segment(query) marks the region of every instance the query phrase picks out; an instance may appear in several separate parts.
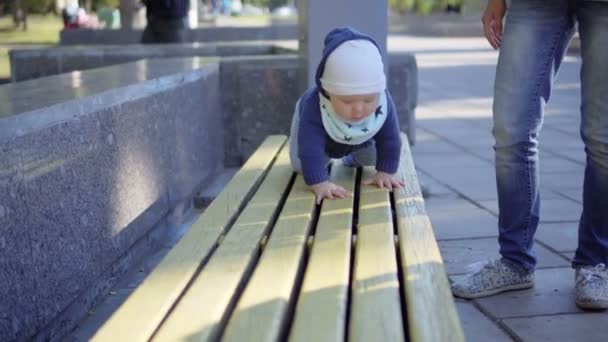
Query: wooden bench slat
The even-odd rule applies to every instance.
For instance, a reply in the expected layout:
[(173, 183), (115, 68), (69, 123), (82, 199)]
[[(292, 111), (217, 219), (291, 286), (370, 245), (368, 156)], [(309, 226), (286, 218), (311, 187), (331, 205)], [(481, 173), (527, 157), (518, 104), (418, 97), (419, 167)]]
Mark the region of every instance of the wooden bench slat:
[(136, 290), (96, 333), (92, 340), (99, 341), (143, 341), (149, 339), (190, 280), (201, 263), (207, 256), (221, 234), (238, 213), (239, 209), (266, 173), (266, 171), (275, 159), (278, 151), (286, 142), (286, 136), (269, 136), (232, 179), (225, 188), (197, 220), (186, 234)]
[(298, 175), (292, 189), (264, 250), (261, 258), (252, 277), (245, 290), (229, 322), (222, 341), (275, 341), (279, 340), (288, 310), (295, 283), (306, 246), (306, 240), (309, 233), (313, 211), (315, 207), (315, 197), (305, 184), (302, 177)]
[(305, 274), (300, 296), (296, 306), (294, 320), (290, 334), (290, 341), (343, 341), (345, 333), (347, 302), (349, 282), (350, 258), (352, 239), (352, 228), (353, 200), (355, 169), (344, 167), (340, 161), (333, 164), (331, 176), (332, 181), (342, 186), (352, 194), (345, 199), (339, 200), (325, 200), (322, 206), (309, 261)]
[(464, 341), (464, 337), (439, 250), (435, 239), (430, 221), (426, 213), (407, 137), (402, 133), (402, 149), (399, 173), (406, 183), (406, 188), (395, 190), (395, 196), (400, 252), (405, 284), (405, 293), (408, 316), (409, 336), (413, 342), (440, 341)]
[(282, 150), (257, 192), (252, 198), (225, 237), (208, 263), (201, 271), (167, 318), (153, 338), (157, 341), (196, 340), (213, 340), (217, 338), (220, 331), (220, 323), (232, 301), (243, 278), (252, 265), (253, 258), (259, 250), (261, 239), (271, 223), (280, 202), (287, 188), (293, 173), (289, 159), (289, 149), (287, 144)]
[[(398, 270), (395, 247), (393, 223), (389, 192), (373, 186), (367, 186), (362, 184), (360, 189), (359, 206), (359, 218), (355, 251), (349, 331), (349, 341), (405, 341), (404, 328), (400, 302)], [(362, 180), (372, 176), (375, 172), (374, 168), (365, 167)]]

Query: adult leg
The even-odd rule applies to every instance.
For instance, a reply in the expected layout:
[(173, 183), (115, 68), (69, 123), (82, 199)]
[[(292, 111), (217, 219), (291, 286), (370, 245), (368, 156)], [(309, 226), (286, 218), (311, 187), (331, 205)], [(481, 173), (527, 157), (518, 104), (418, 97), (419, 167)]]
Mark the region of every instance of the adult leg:
[(535, 1), (513, 0), (507, 15), (495, 82), (493, 112), (494, 123), (493, 134), (495, 138), (495, 162), (499, 209), (499, 235), (500, 253), (504, 261), (512, 267), (523, 273), (534, 272), (536, 259), (533, 247), (533, 238), (538, 225), (540, 205), (538, 162), (538, 135), (542, 125), (544, 108), (550, 97), (552, 84), (574, 31), (574, 21), (572, 9), (567, 0), (539, 0)]
[(583, 210), (579, 225), (579, 238), (578, 247), (572, 265), (577, 268), (576, 275), (575, 299), (578, 306), (591, 309), (608, 309), (608, 271), (606, 267), (608, 260), (608, 99), (608, 82), (605, 77), (608, 73), (608, 15), (608, 3), (584, 1), (577, 5), (577, 16), (581, 41), (581, 55), (582, 59), (581, 80), (582, 106), (581, 136), (584, 142), (587, 157), (583, 190)]
[(552, 83), (558, 70), (568, 43), (572, 36), (574, 24), (572, 10), (568, 0), (513, 0), (507, 12), (505, 27), (500, 50), (495, 83), (493, 112), (494, 122), (493, 134), (495, 138), (495, 162), (499, 208), (499, 241), (501, 258), (476, 264), (473, 271), (461, 280), (452, 284), (452, 292), (458, 297), (477, 298), (512, 290), (524, 289), (533, 286), (533, 273), (536, 263), (533, 247), (533, 239), (539, 220), (540, 199), (538, 185), (538, 134), (541, 128), (544, 108), (550, 96)]
[(583, 208), (579, 228), (579, 243), (574, 260), (573, 265), (594, 266), (601, 263), (608, 264), (608, 78), (608, 3), (598, 2), (582, 2), (577, 12), (581, 42), (581, 54), (583, 62), (581, 72), (582, 112), (581, 135), (584, 142), (587, 158), (583, 191)]

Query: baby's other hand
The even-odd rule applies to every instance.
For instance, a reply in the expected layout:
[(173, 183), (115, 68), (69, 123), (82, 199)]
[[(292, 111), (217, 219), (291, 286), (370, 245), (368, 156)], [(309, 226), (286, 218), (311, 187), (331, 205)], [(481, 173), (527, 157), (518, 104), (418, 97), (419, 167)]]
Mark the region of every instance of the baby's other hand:
[(366, 185), (370, 185), (374, 184), (383, 189), (385, 188), (391, 191), (395, 188), (400, 188), (405, 186), (405, 183), (401, 180), (396, 178), (392, 175), (388, 173), (382, 172), (377, 172), (375, 175), (365, 180), (364, 183)]
[(316, 195), (316, 203), (319, 204), (323, 198), (327, 198), (332, 200), (336, 198), (344, 198), (348, 195), (348, 191), (342, 187), (328, 181), (323, 182), (319, 183), (309, 186)]

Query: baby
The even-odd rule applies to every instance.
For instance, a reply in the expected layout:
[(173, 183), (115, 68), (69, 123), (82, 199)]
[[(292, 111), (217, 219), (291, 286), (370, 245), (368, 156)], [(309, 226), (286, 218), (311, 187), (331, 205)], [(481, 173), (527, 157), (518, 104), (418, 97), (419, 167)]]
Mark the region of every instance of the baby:
[(353, 167), (368, 165), (375, 165), (377, 173), (372, 177), (363, 181), (365, 185), (375, 184), (381, 188), (391, 189), (404, 186), (404, 182), (393, 175), (398, 170), (401, 147), (400, 130), (394, 103), (386, 87), (386, 80), (381, 53), (375, 41), (369, 36), (349, 28), (338, 28), (333, 30), (326, 36), (323, 55), (316, 72), (316, 86), (307, 90), (297, 102), (291, 128), (290, 151), (291, 164), (294, 170), (302, 173), (304, 180), (316, 195), (318, 204), (323, 198), (343, 198), (348, 194), (345, 189), (329, 181), (328, 166), (331, 158), (341, 158), (345, 165)]

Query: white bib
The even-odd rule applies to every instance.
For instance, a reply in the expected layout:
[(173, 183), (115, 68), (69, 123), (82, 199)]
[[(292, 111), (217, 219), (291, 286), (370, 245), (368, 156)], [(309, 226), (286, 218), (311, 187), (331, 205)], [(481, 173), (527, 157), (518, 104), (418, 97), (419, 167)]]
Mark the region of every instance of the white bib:
[(321, 94), (319, 94), (319, 103), (322, 119), (323, 126), (330, 137), (335, 141), (343, 144), (354, 145), (358, 145), (370, 139), (380, 130), (386, 119), (388, 112), (386, 93), (382, 91), (379, 96), (378, 105), (375, 111), (362, 120), (357, 122), (351, 122), (343, 120), (336, 114), (331, 104), (330, 100)]

